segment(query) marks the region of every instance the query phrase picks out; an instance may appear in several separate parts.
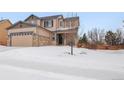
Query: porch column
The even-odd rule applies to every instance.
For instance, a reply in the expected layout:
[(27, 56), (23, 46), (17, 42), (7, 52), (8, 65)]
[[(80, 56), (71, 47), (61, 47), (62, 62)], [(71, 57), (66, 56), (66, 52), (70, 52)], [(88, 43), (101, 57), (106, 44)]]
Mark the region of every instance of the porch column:
[(10, 32), (9, 39), (9, 46), (12, 46), (12, 36)]
[(66, 33), (64, 33), (64, 45), (66, 45)]
[(55, 45), (57, 45), (57, 33), (55, 31)]

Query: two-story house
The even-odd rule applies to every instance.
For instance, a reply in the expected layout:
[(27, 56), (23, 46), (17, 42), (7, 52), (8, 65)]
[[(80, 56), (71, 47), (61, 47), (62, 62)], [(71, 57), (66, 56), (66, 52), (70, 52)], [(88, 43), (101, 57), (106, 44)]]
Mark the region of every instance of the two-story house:
[(31, 15), (23, 21), (20, 21), (16, 23), (10, 27), (8, 29), (8, 37), (9, 37), (8, 41), (8, 45), (11, 46), (34, 46), (51, 45), (67, 45), (73, 42), (73, 44), (76, 44), (77, 40), (77, 36), (79, 25), (79, 17), (71, 17), (65, 18), (61, 15), (48, 16), (44, 17), (38, 17), (34, 15)]
[(3, 19), (5, 20), (0, 20), (0, 45), (5, 45), (6, 46), (7, 45), (8, 35), (6, 29), (12, 25), (12, 23), (7, 19)]

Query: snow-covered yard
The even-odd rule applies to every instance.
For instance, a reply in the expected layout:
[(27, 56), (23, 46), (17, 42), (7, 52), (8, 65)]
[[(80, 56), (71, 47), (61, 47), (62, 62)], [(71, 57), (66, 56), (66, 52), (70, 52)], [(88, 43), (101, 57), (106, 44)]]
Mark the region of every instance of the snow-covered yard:
[(98, 80), (105, 79), (109, 80), (108, 79), (112, 80), (113, 79), (124, 79), (124, 50), (116, 50), (118, 51), (112, 50), (91, 50), (80, 48), (74, 48), (74, 54), (73, 56), (69, 54), (70, 52), (70, 47), (66, 46), (59, 46), (61, 47), (54, 46), (34, 47), (16, 48), (18, 47), (6, 47), (0, 46), (0, 79), (26, 79), (52, 79), (100, 79)]

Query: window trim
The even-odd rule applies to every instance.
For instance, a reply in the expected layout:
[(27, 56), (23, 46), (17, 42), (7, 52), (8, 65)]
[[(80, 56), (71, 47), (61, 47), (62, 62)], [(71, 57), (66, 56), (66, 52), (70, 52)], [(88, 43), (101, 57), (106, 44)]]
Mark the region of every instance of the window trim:
[(44, 20), (44, 27), (47, 28), (53, 27), (53, 20)]

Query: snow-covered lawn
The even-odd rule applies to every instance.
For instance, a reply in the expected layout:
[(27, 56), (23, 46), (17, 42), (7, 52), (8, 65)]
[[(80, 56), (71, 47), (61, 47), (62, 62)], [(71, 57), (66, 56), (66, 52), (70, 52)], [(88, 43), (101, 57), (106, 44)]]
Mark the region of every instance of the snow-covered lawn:
[(27, 47), (23, 48), (17, 47), (6, 47), (0, 46), (0, 79), (29, 79), (77, 79), (108, 79), (124, 79), (124, 50), (98, 50), (91, 50), (80, 48), (74, 48), (74, 55), (70, 55), (70, 47), (66, 46), (54, 46), (34, 47)]

